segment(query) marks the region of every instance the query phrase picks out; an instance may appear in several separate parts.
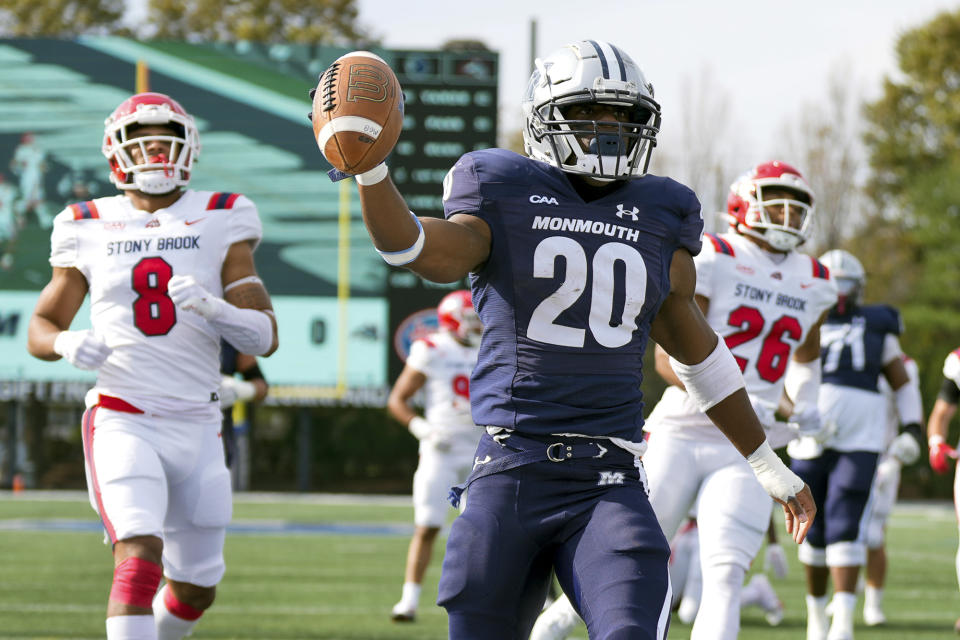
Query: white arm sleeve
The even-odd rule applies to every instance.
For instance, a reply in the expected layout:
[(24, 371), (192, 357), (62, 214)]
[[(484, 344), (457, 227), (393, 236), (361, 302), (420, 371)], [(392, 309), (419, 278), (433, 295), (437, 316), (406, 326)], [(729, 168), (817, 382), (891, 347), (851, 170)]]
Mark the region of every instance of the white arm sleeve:
[(239, 308), (223, 300), (220, 313), (213, 319), (208, 318), (208, 322), (215, 327), (224, 339), (242, 353), (257, 356), (267, 353), (272, 345), (273, 341), (273, 328), (271, 319), (266, 311), (244, 308)]
[(898, 389), (894, 390), (895, 400), (901, 424), (922, 423), (922, 400), (919, 387), (914, 381), (910, 380)]
[(884, 366), (896, 358), (900, 358), (903, 356), (903, 352), (897, 336), (889, 333), (885, 335), (883, 348), (882, 359)]
[(816, 359), (809, 362), (803, 363), (791, 360), (787, 369), (784, 384), (784, 389), (795, 405), (803, 408), (810, 407), (817, 407), (819, 391), (822, 376), (820, 359)]

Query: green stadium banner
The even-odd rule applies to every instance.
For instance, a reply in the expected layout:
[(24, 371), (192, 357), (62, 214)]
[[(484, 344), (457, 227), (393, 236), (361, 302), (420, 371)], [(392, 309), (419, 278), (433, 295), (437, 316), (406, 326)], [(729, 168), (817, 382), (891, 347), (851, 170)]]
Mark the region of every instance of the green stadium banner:
[[(244, 193), (258, 205), (265, 235), (256, 255), (258, 269), (274, 300), (280, 327), (280, 350), (260, 365), (275, 388), (272, 402), (379, 404), (401, 363), (394, 345), (397, 327), (412, 311), (434, 305), (447, 290), (386, 266), (374, 252), (361, 221), (359, 204), (352, 181), (332, 184), (324, 174), (329, 167), (318, 151), (307, 116), (310, 109), (308, 94), (322, 70), (349, 49), (298, 45), (192, 44), (177, 42), (141, 42), (115, 37), (68, 39), (0, 39), (0, 280), (0, 386), (16, 383), (80, 383), (93, 378), (61, 362), (52, 364), (33, 359), (26, 353), (26, 326), (38, 293), (49, 278), (49, 237), (52, 218), (69, 203), (114, 194), (100, 149), (104, 117), (134, 91), (138, 62), (148, 70), (149, 89), (172, 95), (199, 121), (202, 151), (191, 188)], [(487, 51), (403, 51), (375, 49), (396, 71), (406, 96), (404, 132), (389, 162), (397, 185), (419, 215), (442, 215), (442, 177), (463, 152), (496, 145), (498, 55)], [(89, 324), (86, 306), (78, 313), (75, 328)]]

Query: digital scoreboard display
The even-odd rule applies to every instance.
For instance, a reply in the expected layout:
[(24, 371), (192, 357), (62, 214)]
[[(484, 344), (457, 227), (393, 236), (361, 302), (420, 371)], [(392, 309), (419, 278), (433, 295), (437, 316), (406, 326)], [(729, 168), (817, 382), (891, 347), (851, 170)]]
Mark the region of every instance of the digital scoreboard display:
[(496, 146), (497, 116), (497, 55), (490, 52), (395, 51), (392, 65), (404, 90), (405, 102), (404, 128), (392, 158), (391, 175), (413, 211), (420, 215), (442, 215), (441, 188), (443, 177), (461, 155), (469, 151)]
[[(498, 57), (496, 53), (481, 51), (460, 52), (444, 51), (394, 51), (391, 64), (405, 93), (405, 115), (403, 132), (390, 160), (392, 178), (412, 210), (419, 215), (443, 216), (442, 195), (442, 180), (460, 156), (467, 152), (496, 146)], [(446, 293), (459, 288), (468, 288), (464, 281), (442, 285), (426, 282), (404, 269), (392, 268), (388, 277), (389, 325), (394, 333), (394, 344), (403, 344), (408, 340), (409, 328), (418, 325), (426, 310), (435, 306)], [(402, 369), (403, 347), (388, 350), (388, 378), (394, 381)]]

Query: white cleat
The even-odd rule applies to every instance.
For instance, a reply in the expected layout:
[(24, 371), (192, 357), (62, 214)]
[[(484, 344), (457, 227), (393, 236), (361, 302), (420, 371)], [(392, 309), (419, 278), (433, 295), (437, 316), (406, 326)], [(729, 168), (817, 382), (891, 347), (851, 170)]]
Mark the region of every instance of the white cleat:
[(877, 626), (884, 625), (887, 621), (886, 617), (882, 609), (878, 607), (866, 607), (865, 605), (863, 612), (863, 617), (864, 621), (867, 626)]
[(700, 603), (699, 599), (696, 597), (684, 595), (681, 600), (677, 613), (678, 619), (683, 623), (688, 625), (693, 623), (696, 617)]
[(811, 610), (808, 606), (807, 621), (807, 627), (806, 640), (826, 640), (829, 622), (829, 619), (823, 610)]
[(413, 607), (402, 601), (396, 604), (392, 609), (391, 618), (394, 622), (413, 622), (416, 618), (416, 607)]
[(760, 600), (760, 604), (765, 613), (765, 618), (770, 626), (777, 626), (782, 622), (784, 615), (784, 606), (776, 594), (766, 575), (758, 573), (753, 576), (750, 581), (751, 588), (756, 590)]
[(580, 622), (580, 618), (565, 595), (560, 595), (538, 618), (529, 636), (529, 640), (563, 640), (569, 636)]

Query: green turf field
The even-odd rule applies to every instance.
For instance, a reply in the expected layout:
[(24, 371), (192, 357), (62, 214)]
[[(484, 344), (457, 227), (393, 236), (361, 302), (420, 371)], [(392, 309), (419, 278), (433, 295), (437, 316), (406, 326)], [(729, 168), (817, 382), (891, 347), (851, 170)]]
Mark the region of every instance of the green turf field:
[[(445, 615), (440, 608), (422, 605), (419, 621), (405, 626), (388, 621), (388, 611), (398, 597), (412, 512), (403, 499), (365, 500), (358, 498), (310, 496), (239, 496), (226, 548), (228, 572), (220, 587), (217, 603), (191, 637), (253, 639), (438, 639), (446, 637)], [(104, 606), (111, 579), (111, 561), (83, 494), (28, 494), (0, 494), (0, 639), (102, 638)], [(919, 506), (905, 505), (896, 510), (889, 531), (890, 576), (885, 601), (889, 624), (884, 628), (856, 627), (857, 639), (917, 640), (955, 637), (951, 629), (960, 609), (954, 566), (957, 537), (954, 515), (948, 505)], [(805, 626), (802, 577), (791, 543), (786, 544), (792, 572), (785, 580), (771, 579), (786, 607), (786, 616), (779, 628), (768, 627), (760, 610), (745, 611), (740, 637), (746, 640), (803, 639)], [(435, 596), (443, 549), (438, 549), (426, 580), (423, 602), (429, 605)], [(688, 638), (689, 627), (673, 622), (670, 638)], [(574, 637), (587, 638), (582, 627)]]

